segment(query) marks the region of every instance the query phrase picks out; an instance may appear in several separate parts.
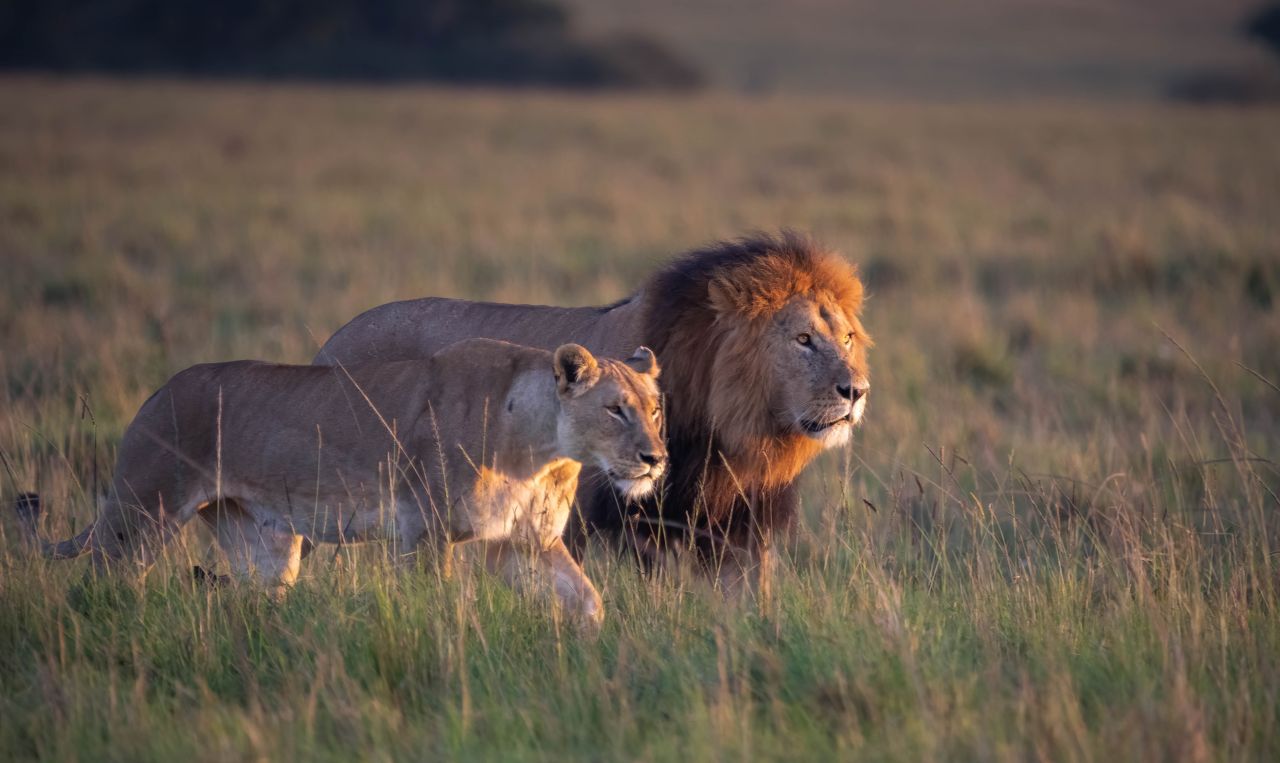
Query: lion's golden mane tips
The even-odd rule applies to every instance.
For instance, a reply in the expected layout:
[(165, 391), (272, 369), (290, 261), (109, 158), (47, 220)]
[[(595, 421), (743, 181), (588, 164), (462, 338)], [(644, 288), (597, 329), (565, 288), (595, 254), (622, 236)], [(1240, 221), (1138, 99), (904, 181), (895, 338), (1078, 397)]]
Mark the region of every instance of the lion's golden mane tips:
[(718, 264), (702, 284), (709, 305), (718, 313), (733, 312), (748, 320), (777, 313), (793, 296), (806, 295), (818, 301), (835, 303), (852, 319), (862, 310), (863, 286), (853, 266), (838, 255), (805, 236), (787, 231), (777, 236), (759, 235), (724, 243), (692, 253), (675, 264), (669, 271), (682, 271), (687, 276), (700, 269), (696, 265)]
[[(671, 407), (670, 419), (675, 436), (705, 436), (708, 432), (686, 431), (714, 424), (722, 446), (732, 453), (759, 449), (762, 445), (754, 439), (769, 432), (767, 402), (763, 397), (766, 379), (756, 351), (764, 320), (778, 311), (794, 296), (805, 296), (840, 307), (865, 343), (866, 339), (858, 318), (863, 303), (863, 287), (852, 264), (802, 234), (785, 231), (777, 235), (759, 234), (729, 242), (724, 242), (686, 254), (658, 273), (646, 284), (646, 335), (662, 364)], [(802, 438), (790, 438), (787, 445), (773, 443), (771, 461), (804, 463), (816, 453), (816, 448)], [(792, 460), (777, 449), (805, 451)], [(781, 469), (791, 477), (799, 469), (793, 464)]]

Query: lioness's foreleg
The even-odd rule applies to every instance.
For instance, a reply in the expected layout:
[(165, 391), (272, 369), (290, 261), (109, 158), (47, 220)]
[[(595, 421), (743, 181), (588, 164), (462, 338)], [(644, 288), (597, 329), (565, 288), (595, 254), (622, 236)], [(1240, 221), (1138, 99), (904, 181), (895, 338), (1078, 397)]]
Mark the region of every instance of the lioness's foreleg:
[(232, 575), (240, 581), (256, 580), (274, 596), (281, 597), (297, 579), (301, 561), (304, 538), (287, 525), (274, 519), (259, 521), (236, 500), (224, 500), (203, 509), (200, 516), (211, 526), (231, 568)]
[(592, 631), (597, 630), (603, 621), (603, 603), (599, 593), (569, 552), (562, 538), (558, 537), (543, 549), (532, 549), (507, 541), (489, 542), (486, 547), (486, 565), (490, 571), (501, 576), (517, 590), (543, 593), (549, 590), (564, 609), (583, 626)]

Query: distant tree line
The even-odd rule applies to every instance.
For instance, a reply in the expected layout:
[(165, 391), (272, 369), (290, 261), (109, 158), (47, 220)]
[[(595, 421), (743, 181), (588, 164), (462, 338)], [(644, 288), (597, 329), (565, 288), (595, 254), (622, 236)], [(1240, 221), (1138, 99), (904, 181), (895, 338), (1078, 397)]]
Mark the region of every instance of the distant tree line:
[[(1169, 96), (1179, 100), (1200, 103), (1272, 103), (1280, 100), (1280, 70), (1273, 66), (1256, 66), (1208, 69), (1186, 73), (1173, 81), (1169, 89)], [(1240, 24), (1240, 31), (1243, 36), (1266, 47), (1275, 58), (1280, 62), (1280, 4), (1269, 4), (1261, 7), (1249, 14)]]
[(578, 87), (640, 87), (689, 88), (701, 83), (698, 71), (655, 39), (634, 35), (592, 40), (575, 35), (567, 11), (551, 0), (5, 0), (0, 3), (0, 68), (219, 76), (380, 80), (434, 80), (463, 83), (539, 84)]
[(1261, 43), (1268, 48), (1272, 54), (1280, 57), (1280, 4), (1274, 4), (1262, 8), (1247, 19), (1244, 26), (1245, 34)]

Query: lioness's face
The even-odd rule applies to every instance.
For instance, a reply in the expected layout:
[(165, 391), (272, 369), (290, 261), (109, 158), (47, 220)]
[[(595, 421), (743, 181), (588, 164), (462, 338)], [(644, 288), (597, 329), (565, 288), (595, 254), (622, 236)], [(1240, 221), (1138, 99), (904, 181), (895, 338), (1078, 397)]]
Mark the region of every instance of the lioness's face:
[(659, 368), (652, 352), (642, 347), (627, 361), (597, 360), (585, 349), (577, 345), (564, 345), (555, 352), (554, 365), (561, 405), (558, 432), (561, 447), (571, 458), (600, 468), (627, 499), (636, 499), (650, 494), (667, 466), (667, 453), (661, 434), (662, 415), (657, 380)]
[(825, 448), (843, 444), (848, 440), (852, 427), (860, 421), (866, 407), (869, 383), (866, 361), (867, 336), (856, 316), (846, 315), (837, 304), (799, 296), (793, 298), (774, 316), (766, 334), (766, 352), (773, 370), (770, 405), (776, 423), (782, 431), (799, 434), (818, 440)]

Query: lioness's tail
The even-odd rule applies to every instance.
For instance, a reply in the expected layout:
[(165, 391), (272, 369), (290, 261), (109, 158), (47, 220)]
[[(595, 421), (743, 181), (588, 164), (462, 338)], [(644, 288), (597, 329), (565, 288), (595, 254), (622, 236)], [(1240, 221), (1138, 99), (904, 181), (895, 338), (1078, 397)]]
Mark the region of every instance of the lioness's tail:
[(90, 551), (92, 536), (97, 522), (92, 523), (73, 538), (56, 542), (48, 541), (40, 537), (38, 527), (38, 518), (41, 511), (41, 501), (39, 495), (34, 493), (23, 493), (16, 498), (14, 507), (24, 535), (31, 544), (40, 550), (43, 556), (52, 559), (72, 559)]

